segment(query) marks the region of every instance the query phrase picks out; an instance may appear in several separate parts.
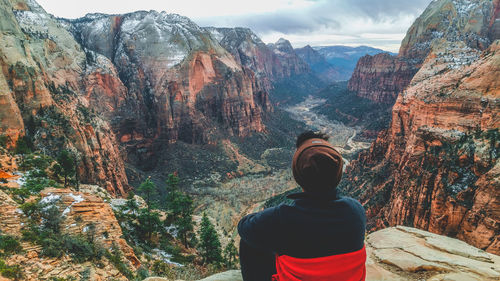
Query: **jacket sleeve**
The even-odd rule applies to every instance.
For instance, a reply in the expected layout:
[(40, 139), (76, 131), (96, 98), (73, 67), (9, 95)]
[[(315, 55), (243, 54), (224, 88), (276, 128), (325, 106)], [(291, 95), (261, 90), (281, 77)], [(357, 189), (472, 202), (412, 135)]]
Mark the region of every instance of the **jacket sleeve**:
[(278, 245), (279, 229), (280, 229), (279, 222), (279, 207), (272, 207), (264, 210), (260, 212), (254, 213), (246, 216), (241, 219), (238, 225), (238, 231), (241, 238), (242, 239), (251, 246), (264, 251), (269, 251), (275, 253), (279, 247)]

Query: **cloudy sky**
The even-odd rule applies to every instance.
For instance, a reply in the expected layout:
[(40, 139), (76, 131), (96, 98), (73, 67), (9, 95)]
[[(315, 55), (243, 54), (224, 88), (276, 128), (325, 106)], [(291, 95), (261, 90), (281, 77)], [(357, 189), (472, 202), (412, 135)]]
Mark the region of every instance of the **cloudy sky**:
[(301, 47), (309, 44), (313, 46), (336, 45), (345, 45), (354, 46), (365, 45), (377, 47), (394, 52), (398, 51), (400, 43), (409, 27), (415, 19), (432, 0), (249, 0), (242, 1), (228, 0), (86, 0), (37, 0), (48, 12), (60, 17), (76, 18), (92, 12), (111, 13), (124, 13), (139, 10), (155, 10), (175, 13), (189, 17), (201, 26), (233, 27), (238, 26), (251, 28), (267, 43), (276, 41), (281, 37), (289, 39), (294, 47)]

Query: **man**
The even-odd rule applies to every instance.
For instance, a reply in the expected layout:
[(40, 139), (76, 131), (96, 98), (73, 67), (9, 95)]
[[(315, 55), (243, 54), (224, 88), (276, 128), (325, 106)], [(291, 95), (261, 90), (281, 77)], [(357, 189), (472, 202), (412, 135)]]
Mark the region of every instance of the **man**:
[(246, 281), (268, 281), (272, 280), (287, 281), (292, 280), (296, 281), (347, 280), (357, 281), (365, 279), (365, 266), (366, 254), (364, 246), (364, 239), (366, 223), (365, 211), (359, 202), (351, 198), (338, 196), (336, 188), (341, 178), (343, 167), (343, 160), (338, 151), (328, 142), (326, 134), (309, 131), (302, 134), (298, 137), (296, 145), (297, 149), (292, 162), (293, 176), (304, 192), (288, 195), (294, 202), (291, 206), (283, 205), (266, 209), (260, 212), (248, 215), (239, 221), (238, 230), (241, 237), (240, 248), (240, 259), (243, 278)]

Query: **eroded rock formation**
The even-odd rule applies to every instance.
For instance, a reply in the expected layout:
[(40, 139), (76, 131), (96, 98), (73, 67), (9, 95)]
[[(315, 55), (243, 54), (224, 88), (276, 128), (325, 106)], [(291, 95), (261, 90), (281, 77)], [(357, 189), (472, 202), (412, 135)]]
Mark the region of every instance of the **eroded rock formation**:
[(387, 54), (380, 54), (373, 56), (368, 55), (360, 59), (348, 85), (349, 90), (356, 92), (359, 96), (367, 98), (377, 102), (393, 104), (398, 96), (409, 84), (411, 80), (422, 64), (437, 41), (444, 40), (451, 42), (464, 42), (468, 47), (480, 50), (486, 49), (494, 40), (499, 38), (498, 30), (500, 29), (499, 12), (499, 1), (443, 0), (439, 1), (432, 1), (420, 17), (412, 25), (402, 43), (397, 57), (392, 57)]
[(247, 136), (253, 132), (263, 132), (262, 116), (272, 110), (265, 81), (238, 61), (215, 40), (211, 34), (184, 17), (151, 11), (119, 15), (92, 14), (73, 21), (57, 19), (47, 13), (33, 1), (1, 1), (0, 10), (2, 14), (0, 36), (0, 105), (0, 133), (8, 138), (8, 147), (14, 146), (19, 138), (26, 135), (37, 148), (53, 154), (62, 148), (73, 150), (79, 157), (78, 171), (81, 182), (101, 184), (114, 194), (124, 194), (129, 187), (123, 163), (152, 168), (155, 164), (155, 156), (161, 148), (179, 140), (199, 144), (214, 143), (222, 136)]
[(457, 237), (491, 253), (499, 253), (500, 214), (498, 210), (500, 203), (499, 164), (498, 160), (500, 145), (498, 141), (500, 121), (499, 112), (500, 83), (498, 79), (500, 72), (500, 42), (496, 41), (484, 53), (463, 44), (446, 42), (434, 48), (412, 81), (410, 87), (399, 96), (393, 109), (391, 127), (380, 134), (370, 150), (360, 156), (347, 170), (348, 175), (344, 187), (346, 192), (360, 199), (367, 209), (370, 220), (370, 230), (400, 224), (413, 226), (436, 233)]
[(357, 96), (371, 100), (378, 103), (389, 104), (393, 104), (398, 94), (407, 87), (414, 75), (417, 69), (405, 60), (391, 55), (387, 53), (381, 53), (373, 56), (367, 55), (359, 60), (356, 68), (353, 73), (351, 78), (348, 83), (348, 89), (356, 93)]

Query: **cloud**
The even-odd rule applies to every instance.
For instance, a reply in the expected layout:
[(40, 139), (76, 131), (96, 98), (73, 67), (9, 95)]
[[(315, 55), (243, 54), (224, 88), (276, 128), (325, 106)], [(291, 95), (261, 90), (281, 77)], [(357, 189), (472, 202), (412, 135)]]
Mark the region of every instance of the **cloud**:
[(234, 26), (249, 27), (255, 32), (259, 33), (280, 32), (284, 34), (301, 33), (306, 33), (323, 29), (340, 28), (341, 24), (336, 20), (330, 17), (320, 16), (313, 17), (309, 15), (295, 11), (290, 11), (288, 12), (277, 12), (262, 14), (257, 14), (238, 16), (211, 18), (202, 18), (204, 19), (194, 20), (201, 25), (227, 26), (234, 27)]
[[(222, 17), (207, 17), (195, 18), (195, 21), (204, 26), (234, 26), (249, 27), (266, 41), (284, 37), (290, 40), (296, 48), (307, 44), (307, 37), (310, 45), (319, 44), (327, 45), (336, 44), (356, 45), (363, 44), (368, 45), (376, 43), (379, 47), (387, 45), (385, 49), (396, 51), (407, 30), (415, 19), (432, 0), (415, 0), (409, 1), (389, 0), (309, 0), (309, 5), (300, 9), (288, 9), (274, 12)], [(351, 39), (340, 38), (346, 35), (351, 36)]]
[(277, 0), (254, 0), (250, 1), (216, 0), (209, 1), (189, 0), (162, 1), (152, 0), (105, 0), (88, 0), (84, 1), (74, 0), (61, 1), (57, 0), (38, 0), (47, 11), (58, 16), (74, 18), (82, 16), (88, 12), (121, 13), (130, 12), (136, 10), (164, 10), (170, 13), (176, 13), (189, 17), (202, 26), (233, 27), (237, 26), (250, 28), (266, 42), (275, 42), (280, 36), (289, 39), (294, 47), (300, 47), (307, 44), (316, 45), (330, 45), (334, 44), (355, 45), (368, 45), (375, 44), (379, 47), (386, 45), (387, 50), (396, 51), (407, 30), (415, 19), (432, 0)]

